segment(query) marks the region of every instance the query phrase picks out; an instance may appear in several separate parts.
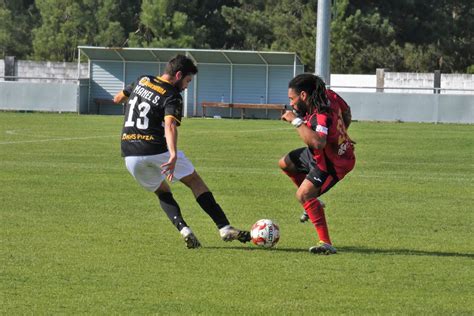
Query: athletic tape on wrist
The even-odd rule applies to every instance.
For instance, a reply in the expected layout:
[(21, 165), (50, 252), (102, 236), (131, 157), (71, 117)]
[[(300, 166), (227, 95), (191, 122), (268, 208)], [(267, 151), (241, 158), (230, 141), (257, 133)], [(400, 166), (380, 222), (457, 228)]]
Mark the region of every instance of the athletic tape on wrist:
[(301, 118), (297, 117), (298, 118), (293, 119), (291, 123), (292, 125), (296, 127), (300, 127), (304, 122)]

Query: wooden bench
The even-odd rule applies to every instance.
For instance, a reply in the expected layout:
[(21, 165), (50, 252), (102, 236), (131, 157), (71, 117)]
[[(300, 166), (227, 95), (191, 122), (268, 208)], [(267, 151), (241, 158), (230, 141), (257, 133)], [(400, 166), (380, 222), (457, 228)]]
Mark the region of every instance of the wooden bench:
[(124, 110), (124, 105), (123, 103), (117, 104), (112, 99), (94, 98), (93, 100), (97, 107), (97, 114), (100, 114), (100, 110), (102, 105), (108, 105), (121, 106), (122, 108), (122, 114)]
[(266, 114), (266, 118), (268, 118), (268, 110), (279, 110), (282, 116), (285, 110), (285, 104), (265, 104), (243, 103), (234, 103), (212, 102), (201, 102), (202, 110), (202, 117), (206, 117), (206, 108), (227, 108), (231, 109), (231, 118), (232, 116), (232, 109), (241, 109), (241, 119), (245, 118), (246, 114), (245, 109), (263, 109), (267, 110)]

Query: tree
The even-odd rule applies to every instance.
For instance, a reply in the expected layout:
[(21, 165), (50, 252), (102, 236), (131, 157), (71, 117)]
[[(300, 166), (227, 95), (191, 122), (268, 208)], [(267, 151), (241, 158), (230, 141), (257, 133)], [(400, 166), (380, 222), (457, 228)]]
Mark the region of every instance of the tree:
[(195, 40), (193, 36), (194, 23), (190, 21), (185, 13), (176, 10), (177, 1), (171, 0), (163, 0), (158, 2), (151, 0), (143, 0), (141, 7), (140, 20), (140, 25), (137, 33), (130, 33), (130, 45), (142, 47), (193, 47)]
[(129, 34), (129, 45), (143, 47), (181, 47), (204, 48), (221, 48), (229, 46), (229, 37), (222, 36), (223, 29), (227, 29), (228, 25), (221, 14), (221, 10), (223, 6), (236, 6), (237, 0), (220, 0), (216, 1), (208, 0), (191, 0), (187, 1), (169, 0), (154, 1), (148, 0), (144, 0), (141, 5), (141, 11), (139, 21), (139, 26), (136, 32)]
[(222, 7), (222, 15), (229, 26), (225, 31), (226, 36), (232, 38), (233, 41), (228, 48), (245, 50), (261, 50), (269, 48), (274, 39), (273, 35), (272, 27), (269, 22), (270, 18), (269, 14), (266, 10), (267, 6), (265, 1), (260, 1), (240, 0), (240, 6), (232, 7), (226, 6)]
[(122, 46), (125, 42), (126, 35), (124, 29), (119, 21), (117, 21), (117, 18), (120, 14), (121, 10), (119, 2), (112, 0), (103, 0), (99, 1), (99, 5), (98, 10), (96, 14), (97, 26), (97, 35), (93, 37), (95, 43), (100, 46), (113, 47), (117, 47)]
[(223, 7), (222, 14), (229, 26), (225, 34), (235, 39), (232, 48), (251, 50), (280, 50), (297, 52), (305, 64), (309, 66), (309, 70), (313, 69), (314, 61), (315, 39), (315, 14), (316, 1), (298, 1), (284, 0), (276, 1), (262, 0), (258, 1), (240, 0), (240, 6), (234, 7)]
[(0, 0), (0, 59), (7, 55), (12, 55), (18, 58), (25, 58), (32, 53), (31, 44), (32, 37), (31, 34), (31, 30), (36, 24), (38, 20), (38, 13), (34, 5), (34, 0), (14, 1)]
[(388, 20), (395, 32), (394, 37), (396, 44), (402, 48), (404, 59), (402, 64), (391, 70), (398, 71), (431, 71), (438, 69), (447, 72), (466, 71), (473, 59), (474, 43), (472, 39), (472, 31), (474, 27), (474, 8), (471, 0), (459, 0), (453, 1), (439, 0), (425, 1), (403, 0), (396, 1), (360, 0), (351, 0), (347, 7), (347, 16), (353, 15), (355, 11), (359, 10), (367, 14), (379, 13), (383, 18)]
[(41, 16), (41, 25), (33, 31), (34, 37), (33, 41), (34, 53), (34, 58), (42, 60), (72, 61), (76, 58), (78, 45), (85, 45), (93, 43), (93, 37), (96, 32), (96, 22), (94, 16), (97, 11), (97, 6), (94, 0), (85, 1), (63, 0), (37, 0), (36, 4)]
[(376, 68), (388, 68), (393, 70), (400, 68), (403, 63), (402, 52), (395, 39), (395, 31), (388, 19), (384, 18), (378, 13), (363, 13), (358, 9), (352, 14), (348, 14), (349, 0), (339, 1), (335, 10), (336, 14), (331, 23), (331, 72), (338, 73), (374, 73)]
[(177, 10), (185, 13), (194, 24), (193, 36), (195, 40), (195, 48), (211, 48), (220, 49), (233, 47), (235, 42), (235, 38), (229, 35), (223, 36), (224, 32), (229, 29), (229, 25), (223, 16), (222, 11), (224, 7), (231, 8), (238, 6), (240, 2), (237, 0), (190, 0), (186, 1), (181, 1), (177, 2)]
[[(474, 50), (473, 32), (474, 28), (474, 7), (471, 0), (465, 0), (461, 1), (451, 1), (447, 2), (444, 11), (448, 21), (447, 34), (440, 43), (440, 50), (442, 51), (443, 63), (440, 63), (440, 69), (449, 72), (462, 72), (469, 71), (469, 67), (472, 66), (474, 58), (473, 54)], [(445, 56), (450, 56), (451, 62), (448, 64), (444, 64)]]
[(281, 0), (277, 5), (271, 6), (271, 19), (272, 27), (275, 39), (271, 45), (271, 50), (276, 50), (296, 52), (307, 67), (306, 71), (314, 71), (316, 43), (316, 15), (317, 1), (301, 1)]

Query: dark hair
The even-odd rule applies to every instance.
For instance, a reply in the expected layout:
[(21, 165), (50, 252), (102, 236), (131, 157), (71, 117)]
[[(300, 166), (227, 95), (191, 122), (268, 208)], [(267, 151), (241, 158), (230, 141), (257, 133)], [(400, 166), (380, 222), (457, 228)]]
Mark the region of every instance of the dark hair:
[(169, 75), (173, 76), (179, 71), (181, 71), (184, 77), (190, 74), (191, 74), (195, 75), (198, 71), (197, 67), (196, 66), (192, 60), (189, 57), (179, 54), (169, 60), (167, 64), (164, 72)]
[(301, 74), (293, 78), (289, 83), (289, 88), (295, 90), (295, 92), (299, 94), (300, 92), (304, 91), (308, 94), (309, 98), (308, 103), (308, 113), (311, 114), (315, 111), (313, 110), (316, 109), (318, 113), (327, 113), (330, 109), (326, 94), (326, 89), (324, 81), (319, 77), (312, 74), (304, 73), (306, 74)]

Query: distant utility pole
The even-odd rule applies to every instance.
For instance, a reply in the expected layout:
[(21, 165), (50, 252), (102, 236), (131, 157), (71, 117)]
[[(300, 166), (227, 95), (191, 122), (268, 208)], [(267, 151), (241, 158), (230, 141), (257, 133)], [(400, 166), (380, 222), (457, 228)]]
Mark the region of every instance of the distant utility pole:
[(330, 85), (330, 65), (329, 58), (330, 54), (329, 49), (330, 29), (331, 9), (331, 0), (318, 0), (317, 15), (317, 28), (316, 43), (315, 66), (315, 73), (323, 79), (327, 85)]

